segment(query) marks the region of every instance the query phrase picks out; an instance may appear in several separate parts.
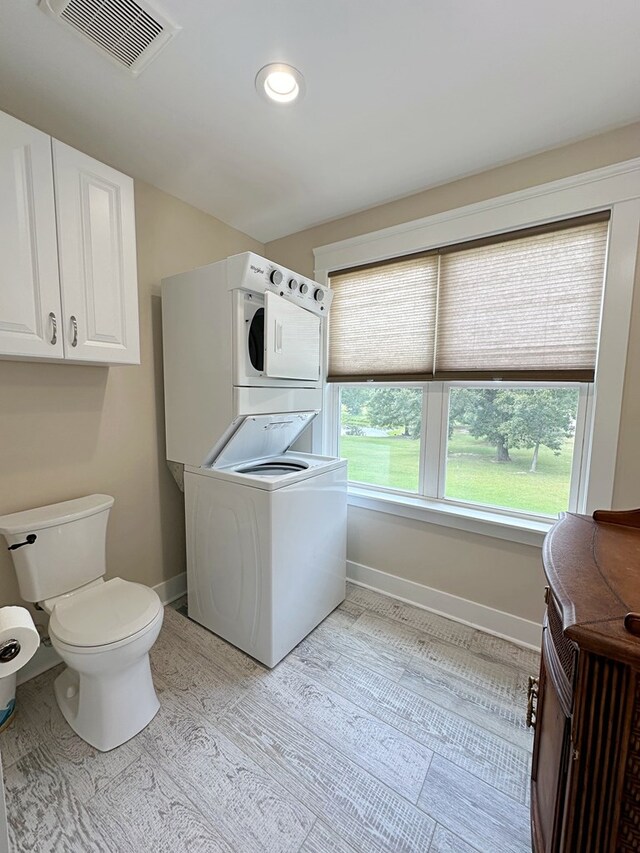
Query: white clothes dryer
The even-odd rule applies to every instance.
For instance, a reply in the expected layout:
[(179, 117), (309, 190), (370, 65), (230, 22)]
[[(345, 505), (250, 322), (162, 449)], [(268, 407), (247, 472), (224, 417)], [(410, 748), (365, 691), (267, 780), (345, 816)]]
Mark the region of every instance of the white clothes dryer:
[(162, 280), (162, 291), (165, 409), (167, 460), (193, 466), (210, 466), (245, 416), (270, 413), (299, 412), (322, 408), (324, 326), (332, 300), (331, 289), (251, 253), (245, 253)]
[(185, 504), (187, 535), (188, 616), (271, 668), (275, 665), (345, 598), (346, 540), (346, 460), (289, 451), (291, 445), (316, 415), (316, 411), (252, 416), (245, 418), (210, 467), (185, 466)]

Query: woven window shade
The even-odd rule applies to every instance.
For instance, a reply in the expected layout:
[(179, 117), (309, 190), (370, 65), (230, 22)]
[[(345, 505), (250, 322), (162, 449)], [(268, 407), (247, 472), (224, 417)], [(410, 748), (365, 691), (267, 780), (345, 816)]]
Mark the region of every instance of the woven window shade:
[(435, 254), (396, 262), (331, 277), (331, 287), (334, 293), (330, 316), (329, 377), (343, 381), (383, 380), (408, 378), (417, 380), (432, 378), (433, 365), (438, 259)]
[(330, 320), (329, 381), (388, 380), (423, 381), (434, 378), (471, 379), (499, 378), (591, 381), (594, 377), (607, 245), (609, 212), (451, 247), (425, 255), (331, 275), (331, 286), (335, 291)]
[(592, 379), (595, 364), (607, 242), (607, 222), (600, 222), (445, 254), (441, 256), (436, 372), (587, 371)]

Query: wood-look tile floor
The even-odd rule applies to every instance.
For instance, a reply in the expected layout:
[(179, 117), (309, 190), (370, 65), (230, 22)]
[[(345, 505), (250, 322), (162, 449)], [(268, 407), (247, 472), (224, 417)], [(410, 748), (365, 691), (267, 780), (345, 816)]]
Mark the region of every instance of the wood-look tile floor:
[(271, 672), (171, 608), (166, 609), (163, 629), (150, 657), (162, 709), (146, 730), (122, 747), (103, 755), (80, 740), (65, 723), (55, 703), (51, 685), (59, 667), (18, 688), (19, 713), (13, 725), (0, 736), (13, 851), (77, 851), (225, 853), (345, 853), (383, 851), (423, 853), (520, 853), (530, 850), (528, 806), (531, 739), (524, 720), (526, 677), (538, 671), (538, 656), (506, 642), (362, 588), (349, 585), (347, 600)]

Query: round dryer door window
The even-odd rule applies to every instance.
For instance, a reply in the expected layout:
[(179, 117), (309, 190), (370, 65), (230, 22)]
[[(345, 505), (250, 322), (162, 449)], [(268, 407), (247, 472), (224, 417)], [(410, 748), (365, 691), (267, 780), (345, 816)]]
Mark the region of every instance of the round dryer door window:
[(264, 340), (265, 308), (259, 308), (254, 314), (249, 326), (248, 343), (249, 355), (251, 363), (254, 369), (260, 372), (264, 371)]

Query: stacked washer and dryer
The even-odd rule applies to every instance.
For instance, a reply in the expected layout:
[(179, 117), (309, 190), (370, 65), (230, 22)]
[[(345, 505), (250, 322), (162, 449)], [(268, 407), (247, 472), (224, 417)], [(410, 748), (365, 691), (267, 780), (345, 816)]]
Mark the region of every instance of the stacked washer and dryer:
[(272, 668), (344, 599), (346, 555), (346, 461), (336, 458), (298, 452), (289, 449), (321, 411), (323, 390), (322, 368), (323, 332), (333, 293), (327, 288), (250, 252), (163, 280), (162, 284), (163, 338), (167, 459), (183, 468), (186, 518), (188, 611), (191, 618)]

